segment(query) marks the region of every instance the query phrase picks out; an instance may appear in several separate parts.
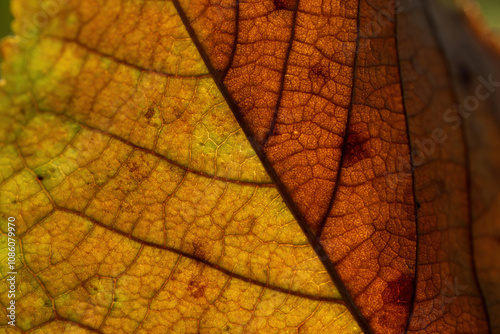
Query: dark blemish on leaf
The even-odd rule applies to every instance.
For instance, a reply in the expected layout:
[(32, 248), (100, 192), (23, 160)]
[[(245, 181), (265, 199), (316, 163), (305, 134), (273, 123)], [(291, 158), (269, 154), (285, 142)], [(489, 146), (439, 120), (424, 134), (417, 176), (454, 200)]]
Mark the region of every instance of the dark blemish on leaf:
[(318, 79), (323, 81), (324, 82), (325, 82), (331, 79), (330, 70), (328, 66), (329, 65), (319, 63), (310, 68), (309, 73), (309, 78), (314, 81), (318, 80)]
[(469, 69), (466, 65), (463, 64), (459, 64), (458, 67), (458, 72), (459, 78), (462, 84), (466, 86), (469, 86), (472, 82), (472, 75)]
[(97, 292), (97, 288), (94, 283), (90, 282), (85, 285), (86, 290), (91, 294), (93, 294)]
[(198, 299), (204, 296), (205, 286), (206, 288), (205, 284), (199, 282), (195, 280), (191, 280), (188, 285), (188, 290), (191, 296)]
[(273, 0), (275, 8), (278, 10), (286, 9), (287, 10), (292, 10), (295, 8), (297, 0)]
[(202, 245), (197, 241), (196, 241), (192, 243), (193, 251), (193, 255), (198, 259), (202, 260), (206, 260), (205, 257), (206, 255)]
[(155, 109), (153, 107), (149, 107), (146, 112), (144, 116), (148, 119), (150, 119), (154, 116), (155, 112)]
[(37, 177), (38, 180), (43, 181), (44, 179), (44, 177), (39, 175)]
[[(143, 168), (143, 166), (139, 163), (141, 162), (133, 161), (129, 161), (128, 163), (127, 161), (127, 166), (129, 173), (131, 173), (134, 180), (139, 182), (140, 181), (146, 177), (147, 177), (147, 168)], [(121, 183), (119, 186), (122, 187)]]
[(130, 173), (132, 173), (138, 170), (140, 166), (135, 162), (133, 162), (129, 164), (129, 169), (128, 169)]
[(46, 300), (44, 303), (44, 306), (47, 307), (51, 307), (52, 305), (51, 301), (50, 300)]
[(417, 203), (417, 209), (420, 209), (421, 207), (421, 205), (418, 201)]
[(400, 275), (397, 280), (388, 282), (388, 286), (384, 290), (382, 293), (382, 297), (384, 304), (394, 304), (406, 306), (409, 306), (411, 301), (414, 280), (410, 276), (404, 275)]
[(370, 138), (368, 131), (363, 131), (352, 129), (348, 132), (347, 139), (347, 143), (344, 154), (344, 166), (349, 167), (362, 160), (368, 158), (370, 153), (371, 147), (369, 142)]

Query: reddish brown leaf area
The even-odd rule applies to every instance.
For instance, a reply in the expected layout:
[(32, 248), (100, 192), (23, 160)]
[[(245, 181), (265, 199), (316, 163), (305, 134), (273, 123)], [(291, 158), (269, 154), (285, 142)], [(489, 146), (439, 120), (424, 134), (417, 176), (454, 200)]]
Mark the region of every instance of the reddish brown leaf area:
[(401, 277), (415, 277), (416, 239), (415, 215), (411, 176), (406, 174), (393, 183), (391, 176), (397, 173), (398, 157), (409, 157), (408, 139), (399, 74), (396, 44), (395, 23), (388, 21), (377, 32), (370, 28), (374, 21), (373, 11), (395, 11), (384, 1), (359, 2), (359, 24), (366, 36), (360, 36), (358, 44), (358, 54), (354, 67), (355, 74), (352, 101), (339, 174), (331, 208), (321, 233), (318, 237), (358, 307), (375, 332), (400, 332), (404, 330), (410, 310), (410, 303), (399, 303), (400, 291), (412, 290), (413, 280), (407, 281)]
[[(344, 51), (342, 47), (353, 47), (356, 36), (355, 3), (347, 1), (334, 5), (328, 2), (312, 1), (302, 1), (291, 7), (292, 3), (281, 1), (273, 6), (271, 1), (260, 1), (257, 7), (243, 1), (240, 5), (240, 17), (235, 55), (224, 82), (229, 92), (240, 108), (240, 115), (259, 144), (292, 199), (313, 230), (317, 230), (329, 207), (339, 167), (345, 122), (335, 120), (346, 120), (352, 87), (353, 55)], [(294, 9), (292, 11), (276, 11), (276, 8)]]
[(396, 281), (391, 281), (388, 285), (384, 290), (382, 294), (382, 298), (385, 304), (395, 304), (408, 305), (411, 300), (413, 289), (413, 278), (405, 275), (401, 275)]
[[(471, 84), (475, 77), (467, 68), (456, 65), (457, 73), (450, 73), (445, 52), (435, 30), (435, 23), (426, 2), (414, 1), (389, 2), (381, 0), (327, 1), (245, 0), (234, 4), (234, 35), (229, 62), (219, 62), (217, 50), (199, 38), (200, 45), (237, 117), (311, 241), (328, 257), (323, 260), (364, 330), (379, 333), (421, 332), (426, 333), (488, 333), (488, 317), (476, 276), (471, 231), (474, 214), (471, 205), (468, 141), (464, 128), (458, 129), (442, 115), (459, 101), (454, 83)], [(191, 27), (195, 40), (199, 33), (196, 25), (199, 20), (191, 4), (180, 9)]]

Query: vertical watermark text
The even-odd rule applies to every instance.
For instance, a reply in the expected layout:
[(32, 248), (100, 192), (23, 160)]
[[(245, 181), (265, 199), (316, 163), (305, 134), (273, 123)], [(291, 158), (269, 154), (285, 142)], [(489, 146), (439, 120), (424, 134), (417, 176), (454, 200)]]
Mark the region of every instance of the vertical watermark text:
[(7, 318), (9, 319), (8, 324), (12, 326), (16, 326), (16, 284), (17, 280), (16, 261), (16, 226), (15, 221), (17, 220), (13, 217), (8, 217), (7, 236), (7, 247), (8, 251), (7, 264), (7, 277), (6, 281), (8, 286), (7, 295), (9, 302), (7, 306)]

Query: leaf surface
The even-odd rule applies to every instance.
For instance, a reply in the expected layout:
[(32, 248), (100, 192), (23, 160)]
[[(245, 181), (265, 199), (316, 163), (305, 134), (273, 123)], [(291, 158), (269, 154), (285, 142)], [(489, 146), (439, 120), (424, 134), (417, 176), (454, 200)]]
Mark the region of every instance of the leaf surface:
[[(483, 79), (500, 72), (491, 50), (484, 48), (455, 11), (427, 1), (301, 1), (297, 0), (49, 1), (21, 0), (13, 2), (15, 37), (2, 41), (4, 80), (0, 87), (0, 111), (7, 122), (1, 123), (0, 204), (3, 232), (7, 216), (17, 218), (18, 328), (29, 332), (175, 333), (360, 333), (485, 333), (498, 331), (498, 262), (486, 255), (498, 246), (498, 197), (500, 164), (494, 156), (499, 142), (498, 119), (500, 100), (495, 84), (485, 85)], [(490, 93), (474, 111), (474, 117), (464, 116), (463, 106), (477, 91)], [(2, 305), (8, 305), (6, 273), (3, 269)], [(1, 323), (10, 332), (4, 310)], [(3, 234), (1, 248), (8, 248)]]

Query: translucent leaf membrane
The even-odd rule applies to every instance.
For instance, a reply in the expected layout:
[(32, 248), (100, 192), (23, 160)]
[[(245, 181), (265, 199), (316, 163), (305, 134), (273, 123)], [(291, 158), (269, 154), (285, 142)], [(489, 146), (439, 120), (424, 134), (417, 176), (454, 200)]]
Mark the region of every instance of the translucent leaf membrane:
[[(500, 66), (492, 51), (483, 47), (456, 11), (437, 2), (421, 1), (188, 0), (123, 2), (111, 1), (64, 2), (21, 0), (13, 3), (15, 37), (4, 40), (0, 109), (5, 122), (0, 125), (0, 207), (3, 233), (7, 216), (16, 216), (18, 226), (17, 267), (19, 272), (18, 327), (25, 331), (180, 333), (351, 333), (486, 333), (498, 330), (498, 262), (492, 255), (498, 244), (498, 132), (500, 98), (495, 94)], [(5, 306), (9, 302), (3, 293), (0, 302)], [(4, 271), (2, 290), (8, 290)]]

